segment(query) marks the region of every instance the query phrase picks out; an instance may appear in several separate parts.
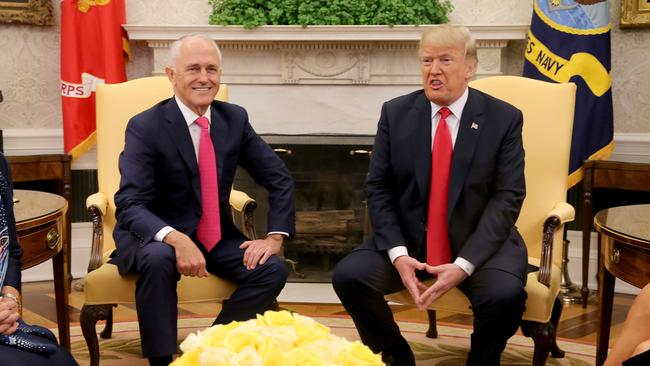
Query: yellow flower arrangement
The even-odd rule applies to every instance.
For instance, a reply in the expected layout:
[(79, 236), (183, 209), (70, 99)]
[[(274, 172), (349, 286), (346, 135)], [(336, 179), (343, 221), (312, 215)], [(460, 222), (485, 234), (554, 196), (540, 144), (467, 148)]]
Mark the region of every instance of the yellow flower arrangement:
[(226, 325), (217, 325), (190, 335), (179, 345), (184, 354), (169, 366), (339, 366), (376, 366), (383, 365), (380, 355), (375, 354), (367, 347), (358, 341), (350, 342), (331, 333), (329, 328), (308, 317), (286, 311), (268, 311), (254, 319), (243, 322), (234, 321)]

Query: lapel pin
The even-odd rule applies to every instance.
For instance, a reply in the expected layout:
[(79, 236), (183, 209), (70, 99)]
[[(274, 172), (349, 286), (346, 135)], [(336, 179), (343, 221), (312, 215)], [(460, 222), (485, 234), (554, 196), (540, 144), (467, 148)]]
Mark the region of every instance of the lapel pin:
[(471, 129), (479, 130), (478, 129), (479, 125), (477, 123), (473, 122), (471, 124)]

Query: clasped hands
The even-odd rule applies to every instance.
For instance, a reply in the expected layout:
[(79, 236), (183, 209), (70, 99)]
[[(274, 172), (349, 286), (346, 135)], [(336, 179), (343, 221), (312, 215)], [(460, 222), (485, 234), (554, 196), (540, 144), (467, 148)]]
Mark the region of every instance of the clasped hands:
[(20, 312), (17, 303), (13, 300), (4, 296), (3, 298), (0, 298), (0, 335), (11, 335), (17, 330), (18, 326), (18, 320), (20, 316)]
[[(163, 241), (174, 248), (176, 256), (176, 264), (178, 272), (182, 275), (196, 277), (208, 277), (205, 258), (199, 249), (189, 236), (181, 232), (174, 230), (166, 235)], [(239, 247), (245, 250), (243, 261), (243, 265), (249, 270), (253, 270), (258, 264), (262, 265), (273, 255), (279, 253), (285, 236), (278, 234), (270, 234), (264, 239), (260, 239), (243, 242)]]
[[(425, 263), (420, 262), (409, 256), (404, 255), (395, 259), (394, 264), (401, 278), (404, 285), (411, 295), (418, 309), (425, 310), (436, 300), (451, 289), (461, 283), (467, 277), (467, 273), (456, 264), (450, 263), (437, 266), (431, 266)], [(432, 285), (428, 287), (417, 278), (415, 270), (426, 271), (435, 277), (436, 281)]]

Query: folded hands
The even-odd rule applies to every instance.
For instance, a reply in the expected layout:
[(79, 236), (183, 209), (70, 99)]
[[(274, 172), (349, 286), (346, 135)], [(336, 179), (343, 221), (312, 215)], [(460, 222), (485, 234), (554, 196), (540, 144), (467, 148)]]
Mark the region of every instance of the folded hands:
[[(451, 263), (435, 266), (431, 266), (425, 263), (419, 261), (409, 256), (399, 256), (393, 263), (397, 270), (401, 278), (404, 285), (408, 290), (417, 306), (421, 310), (425, 310), (435, 301), (444, 294), (461, 283), (467, 276), (465, 271), (455, 264)], [(434, 276), (436, 280), (430, 287), (421, 282), (416, 275), (416, 271), (425, 271)]]

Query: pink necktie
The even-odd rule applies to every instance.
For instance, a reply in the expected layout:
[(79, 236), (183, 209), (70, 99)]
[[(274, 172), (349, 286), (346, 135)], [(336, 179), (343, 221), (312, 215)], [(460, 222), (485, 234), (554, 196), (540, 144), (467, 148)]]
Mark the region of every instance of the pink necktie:
[(444, 107), (439, 110), (441, 117), (435, 134), (432, 155), (432, 169), (430, 187), (430, 194), (428, 210), (427, 233), (427, 263), (433, 266), (449, 263), (451, 259), (448, 231), (448, 199), (450, 168), (452, 155), (452, 146), (451, 137), (446, 119), (451, 112), (448, 108)]
[(216, 245), (221, 238), (220, 216), (216, 158), (214, 149), (208, 128), (208, 119), (202, 115), (195, 122), (201, 129), (199, 144), (198, 160), (201, 190), (201, 194), (202, 216), (199, 222), (197, 230), (197, 236), (199, 240), (209, 252)]

